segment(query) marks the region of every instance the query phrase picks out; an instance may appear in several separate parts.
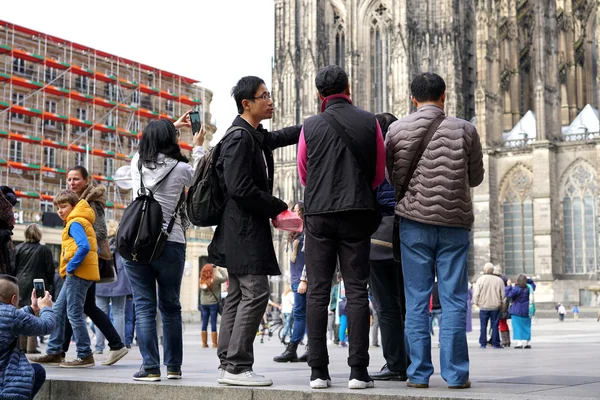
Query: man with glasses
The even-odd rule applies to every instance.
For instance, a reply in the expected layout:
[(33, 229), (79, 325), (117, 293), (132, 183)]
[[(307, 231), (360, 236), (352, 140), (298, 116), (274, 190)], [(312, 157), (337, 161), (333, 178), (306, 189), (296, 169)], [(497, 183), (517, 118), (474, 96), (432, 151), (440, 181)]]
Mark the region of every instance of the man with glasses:
[(218, 226), (208, 250), (210, 263), (226, 267), (229, 273), (229, 288), (222, 315), (217, 353), (220, 360), (218, 383), (241, 386), (272, 386), (272, 380), (253, 372), (253, 344), (257, 330), (268, 303), (270, 292), (268, 275), (281, 275), (273, 246), (270, 221), (289, 207), (286, 203), (272, 195), (274, 171), (273, 149), (298, 143), (300, 126), (291, 127), (270, 133), (261, 126), (261, 120), (272, 118), (274, 107), (270, 94), (263, 80), (252, 75), (239, 80), (231, 93), (235, 100), (239, 114), (222, 140), (216, 167), (222, 190), (227, 198), (221, 222)]

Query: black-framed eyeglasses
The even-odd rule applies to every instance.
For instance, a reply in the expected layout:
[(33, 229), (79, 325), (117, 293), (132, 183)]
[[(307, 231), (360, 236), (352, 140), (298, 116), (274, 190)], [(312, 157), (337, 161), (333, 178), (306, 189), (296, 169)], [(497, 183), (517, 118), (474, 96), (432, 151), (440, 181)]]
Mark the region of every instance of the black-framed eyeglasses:
[(271, 99), (271, 94), (266, 92), (259, 96), (253, 97), (251, 98), (255, 100), (257, 99), (261, 99), (266, 101), (270, 99)]

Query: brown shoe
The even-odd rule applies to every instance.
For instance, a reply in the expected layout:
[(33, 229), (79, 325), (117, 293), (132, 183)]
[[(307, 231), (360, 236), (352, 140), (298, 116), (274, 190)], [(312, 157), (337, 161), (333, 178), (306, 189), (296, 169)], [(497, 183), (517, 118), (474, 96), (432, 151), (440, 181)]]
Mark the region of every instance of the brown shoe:
[(63, 362), (64, 362), (64, 357), (60, 354), (51, 355), (49, 354), (43, 354), (45, 355), (35, 357), (31, 357), (29, 358), (30, 362), (35, 363), (41, 364), (58, 365)]
[(63, 368), (82, 368), (93, 367), (95, 364), (93, 354), (91, 354), (83, 359), (79, 358), (75, 358), (74, 360), (66, 362), (60, 363), (59, 366)]
[(217, 348), (218, 346), (218, 333), (216, 332), (211, 332), (212, 346), (213, 348)]
[(464, 383), (464, 384), (456, 386), (448, 386), (449, 389), (467, 389), (471, 387), (471, 382), (469, 380)]
[(424, 384), (414, 383), (409, 380), (407, 380), (407, 387), (414, 388), (416, 388), (420, 389), (429, 388), (429, 384)]
[(201, 347), (204, 348), (208, 348), (208, 342), (207, 344), (208, 336), (208, 332), (206, 331), (201, 331), (201, 337), (202, 343)]

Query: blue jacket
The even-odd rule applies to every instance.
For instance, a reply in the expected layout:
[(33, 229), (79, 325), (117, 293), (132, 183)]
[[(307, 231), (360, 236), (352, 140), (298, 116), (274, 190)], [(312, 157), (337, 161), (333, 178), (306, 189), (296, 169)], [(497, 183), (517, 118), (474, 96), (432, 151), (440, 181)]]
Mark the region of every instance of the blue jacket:
[(11, 344), (20, 336), (40, 336), (50, 334), (56, 325), (56, 316), (50, 307), (46, 307), (41, 310), (39, 319), (31, 314), (31, 308), (16, 309), (14, 306), (0, 303), (0, 399), (13, 400), (30, 400), (33, 387), (34, 371), (24, 353), (16, 346), (11, 350)]
[[(529, 317), (529, 291), (527, 287), (523, 288), (516, 286), (507, 286), (505, 289), (505, 293), (506, 297), (510, 299), (511, 303), (509, 311), (511, 315), (515, 315), (525, 317)], [(530, 279), (528, 279), (527, 283), (532, 286), (533, 290), (535, 291), (536, 286), (534, 282)]]
[(393, 185), (390, 184), (386, 178), (383, 183), (378, 186), (376, 190), (376, 200), (380, 206), (381, 212), (383, 216), (393, 216), (396, 203), (395, 200), (395, 193)]

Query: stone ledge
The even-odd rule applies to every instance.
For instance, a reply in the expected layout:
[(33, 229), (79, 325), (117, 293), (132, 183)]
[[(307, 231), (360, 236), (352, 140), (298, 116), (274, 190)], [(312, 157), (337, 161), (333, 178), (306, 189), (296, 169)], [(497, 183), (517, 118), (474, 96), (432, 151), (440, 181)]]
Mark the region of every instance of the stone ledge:
[(401, 399), (410, 400), (473, 400), (477, 399), (518, 400), (530, 399), (549, 400), (564, 400), (564, 397), (532, 395), (520, 395), (512, 393), (499, 394), (479, 392), (468, 390), (449, 393), (433, 389), (424, 390), (410, 389), (408, 394), (406, 390), (374, 389), (353, 391), (340, 387), (320, 391), (268, 388), (245, 388), (222, 386), (188, 386), (163, 382), (159, 383), (123, 383), (59, 380), (48, 380), (34, 400), (136, 400), (159, 399), (178, 400), (199, 399), (222, 400), (381, 400)]

